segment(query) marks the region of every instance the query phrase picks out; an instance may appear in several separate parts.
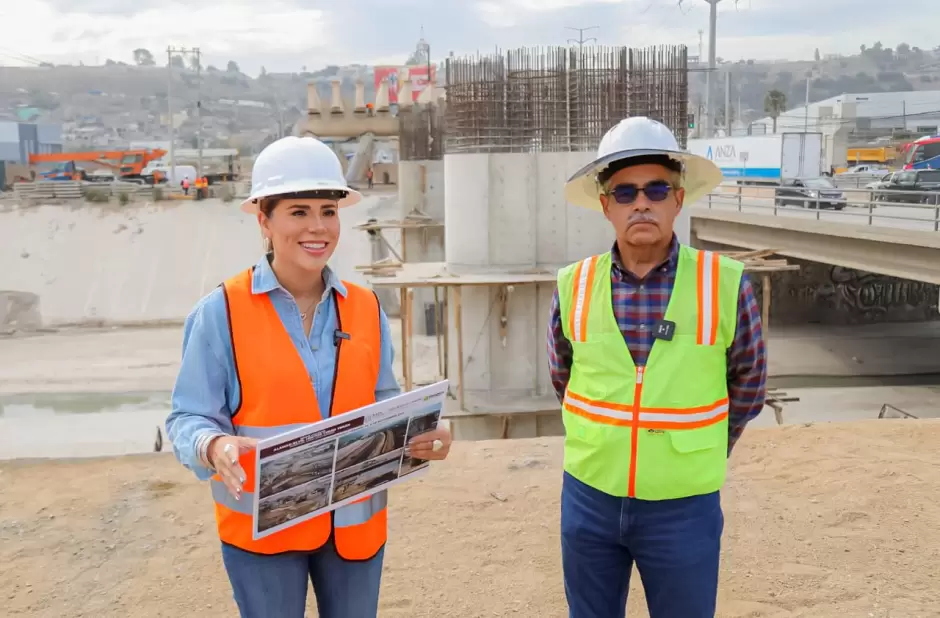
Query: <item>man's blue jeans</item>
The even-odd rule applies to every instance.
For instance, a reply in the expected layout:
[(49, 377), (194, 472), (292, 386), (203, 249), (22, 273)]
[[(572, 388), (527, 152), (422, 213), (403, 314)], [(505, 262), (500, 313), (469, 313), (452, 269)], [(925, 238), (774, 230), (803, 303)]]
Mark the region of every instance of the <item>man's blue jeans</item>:
[(331, 538), (329, 543), (315, 552), (291, 552), (273, 555), (254, 554), (227, 544), (222, 544), (223, 561), (231, 582), (241, 618), (304, 618), (309, 579), (313, 586), (320, 618), (376, 618), (385, 547), (371, 560), (358, 562), (345, 560), (338, 556)]
[(613, 497), (597, 490), (564, 473), (561, 507), (561, 537), (564, 580), (570, 618), (624, 618), (632, 566), (635, 561), (646, 594), (650, 618), (714, 618), (718, 581), (720, 545), (724, 522), (719, 493), (665, 501), (649, 501)]

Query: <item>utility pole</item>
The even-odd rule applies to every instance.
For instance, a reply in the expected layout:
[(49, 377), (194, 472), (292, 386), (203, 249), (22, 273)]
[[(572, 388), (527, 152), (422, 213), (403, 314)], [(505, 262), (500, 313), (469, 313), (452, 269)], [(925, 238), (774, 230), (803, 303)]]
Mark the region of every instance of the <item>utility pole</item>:
[(731, 95), (731, 72), (730, 69), (726, 72), (725, 89), (725, 133), (726, 137), (731, 137), (732, 133)]
[(197, 76), (196, 121), (196, 132), (198, 153), (197, 158), (197, 175), (202, 176), (202, 147), (201, 124), (201, 88), (202, 84), (201, 63), (201, 52), (199, 47), (190, 49), (182, 48), (176, 48), (171, 46), (167, 48), (168, 60), (168, 111), (170, 115), (170, 147), (169, 151), (171, 175), (175, 170), (174, 144), (175, 138), (175, 128), (173, 118), (171, 94), (172, 90), (173, 66), (173, 54), (179, 54), (183, 59), (184, 67), (186, 62), (185, 58), (188, 56), (193, 57)]
[(169, 151), (170, 177), (174, 178), (175, 168), (174, 143), (175, 139), (175, 127), (172, 104), (172, 85), (173, 77), (172, 54), (172, 47), (167, 47), (168, 61), (168, 90), (167, 94), (168, 112), (168, 120), (170, 137), (169, 142)]
[(569, 38), (568, 41), (570, 43), (577, 43), (579, 46), (579, 56), (583, 48), (584, 43), (591, 41), (597, 42), (597, 37), (584, 38), (584, 32), (590, 30), (595, 29), (599, 29), (599, 26), (592, 26), (590, 27), (582, 28), (566, 27), (566, 29), (574, 30), (579, 32), (579, 39), (573, 39)]
[(713, 87), (715, 80), (713, 76), (716, 70), (716, 42), (717, 20), (717, 5), (722, 0), (705, 0), (710, 6), (709, 31), (709, 61), (708, 70), (706, 73), (706, 102), (705, 100), (707, 118), (706, 122), (705, 133), (705, 137), (712, 137), (714, 132), (715, 122), (715, 109), (713, 93)]
[(196, 113), (197, 149), (198, 147), (197, 160), (197, 177), (202, 177), (202, 156), (201, 113), (201, 93), (202, 85), (201, 62), (201, 53), (199, 48), (194, 48), (193, 52), (195, 56), (197, 76), (197, 90)]
[(807, 73), (806, 82), (805, 96), (804, 117), (804, 133), (808, 133), (809, 103), (810, 105), (810, 87), (811, 73)]

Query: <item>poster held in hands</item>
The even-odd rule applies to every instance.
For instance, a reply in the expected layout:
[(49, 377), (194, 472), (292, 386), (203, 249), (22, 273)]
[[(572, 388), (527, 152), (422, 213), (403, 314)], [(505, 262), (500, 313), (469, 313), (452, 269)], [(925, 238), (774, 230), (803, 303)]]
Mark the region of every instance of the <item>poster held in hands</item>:
[(404, 446), (415, 436), (435, 429), (439, 423), (449, 382), (445, 380), (365, 407), (317, 422), (258, 442), (255, 472), (257, 483), (253, 506), (253, 539), (259, 539), (313, 518), (423, 474), (430, 465), (429, 461), (409, 457)]

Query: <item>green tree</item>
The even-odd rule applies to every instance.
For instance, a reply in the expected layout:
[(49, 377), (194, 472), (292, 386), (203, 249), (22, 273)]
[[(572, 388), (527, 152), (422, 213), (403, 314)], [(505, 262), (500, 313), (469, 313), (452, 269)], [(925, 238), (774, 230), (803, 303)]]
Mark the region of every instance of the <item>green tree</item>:
[(779, 90), (774, 89), (766, 93), (764, 101), (764, 111), (772, 118), (773, 124), (773, 133), (777, 132), (777, 119), (781, 113), (785, 111), (787, 106), (787, 99), (786, 94)]
[(155, 61), (153, 55), (149, 50), (142, 48), (138, 48), (133, 51), (134, 62), (139, 66), (155, 66)]

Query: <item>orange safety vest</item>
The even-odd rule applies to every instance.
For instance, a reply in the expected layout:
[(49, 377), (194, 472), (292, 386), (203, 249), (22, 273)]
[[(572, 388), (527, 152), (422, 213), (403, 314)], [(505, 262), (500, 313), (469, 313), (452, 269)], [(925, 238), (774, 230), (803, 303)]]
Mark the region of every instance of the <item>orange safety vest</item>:
[[(241, 395), (239, 406), (231, 418), (237, 435), (259, 438), (272, 436), (320, 420), (318, 400), (305, 366), (267, 294), (252, 294), (252, 267), (226, 281), (223, 286), (228, 311), (230, 332)], [(210, 480), (220, 540), (253, 553), (274, 554), (289, 551), (313, 551), (323, 546), (333, 534), (337, 553), (346, 560), (368, 560), (377, 554), (387, 540), (387, 492), (382, 491), (258, 540), (252, 538), (252, 505), (255, 488), (255, 450), (239, 457), (246, 474), (241, 500), (235, 501), (217, 473)], [(380, 363), (381, 332), (379, 302), (373, 291), (344, 281), (348, 296), (333, 294), (337, 312), (337, 330), (348, 335), (348, 339), (337, 337), (337, 356), (330, 416), (335, 416), (374, 403)]]

